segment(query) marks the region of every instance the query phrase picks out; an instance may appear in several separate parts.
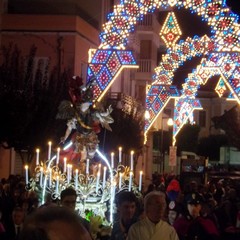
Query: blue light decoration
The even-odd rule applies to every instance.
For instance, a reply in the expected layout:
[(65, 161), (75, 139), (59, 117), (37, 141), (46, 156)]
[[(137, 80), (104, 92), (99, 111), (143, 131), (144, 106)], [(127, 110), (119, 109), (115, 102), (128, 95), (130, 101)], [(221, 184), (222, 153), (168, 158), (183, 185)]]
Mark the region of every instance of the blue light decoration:
[(183, 125), (190, 119), (191, 122), (192, 120), (192, 114), (194, 110), (201, 110), (202, 108), (200, 103), (199, 100), (186, 97), (187, 98), (182, 98), (178, 99), (175, 101), (174, 116), (173, 135), (173, 147), (175, 144), (176, 140), (176, 136), (180, 130)]
[[(179, 92), (176, 87), (176, 86), (171, 85), (153, 84), (152, 85), (148, 85), (147, 88), (148, 93), (146, 99), (146, 108), (148, 112), (149, 117), (145, 120), (145, 133), (146, 133), (146, 129), (150, 129), (151, 125), (154, 123), (154, 119), (161, 113), (161, 111), (171, 98), (179, 97), (180, 96)], [(147, 138), (148, 137), (144, 134), (145, 138)]]
[(101, 99), (112, 84), (114, 80), (118, 75), (124, 67), (133, 68), (137, 68), (136, 62), (131, 51), (121, 50), (103, 50), (97, 49), (99, 50), (93, 51), (93, 57), (92, 57), (88, 67), (88, 79), (91, 79), (94, 75), (96, 79), (96, 84), (94, 87), (94, 101), (100, 101)]
[[(113, 12), (108, 15), (108, 20), (103, 26), (103, 30), (100, 36), (101, 43), (96, 51), (96, 55), (101, 55), (102, 51), (108, 54), (108, 60), (113, 51), (117, 55), (111, 58), (115, 60), (121, 52), (125, 50), (130, 32), (133, 32), (137, 21), (141, 20), (148, 12), (152, 12), (159, 8), (177, 7), (179, 9), (183, 8), (187, 9), (192, 13), (201, 16), (202, 20), (210, 26), (212, 35), (200, 37), (196, 36), (192, 39), (180, 40), (178, 44), (174, 44), (168, 50), (161, 63), (155, 70), (155, 74), (153, 77), (153, 88), (158, 85), (160, 94), (162, 94), (163, 85), (171, 85), (174, 73), (184, 62), (190, 59), (194, 56), (203, 56), (208, 64), (202, 67), (198, 66), (190, 75), (184, 84), (181, 99), (183, 100), (178, 100), (178, 104), (182, 103), (186, 100), (189, 104), (193, 104), (192, 108), (186, 109), (195, 109), (195, 105), (199, 105), (193, 100), (189, 102), (189, 98), (194, 99), (197, 90), (200, 84), (205, 84), (211, 75), (223, 75), (225, 79), (224, 82), (233, 94), (232, 95), (239, 104), (239, 87), (237, 83), (239, 79), (239, 67), (234, 67), (230, 77), (230, 71), (226, 72), (220, 63), (228, 62), (227, 68), (232, 68), (232, 62), (239, 58), (240, 50), (240, 33), (238, 21), (239, 16), (231, 11), (227, 6), (225, 0), (187, 0), (183, 1), (169, 0), (121, 0), (119, 4), (114, 6)], [(115, 61), (116, 67), (101, 60), (98, 60), (94, 57), (90, 59), (88, 73), (90, 77), (94, 75), (98, 83), (95, 93), (96, 99), (99, 102), (122, 68), (122, 61), (116, 63), (119, 59)], [(157, 112), (152, 110), (156, 106), (150, 106), (155, 103), (148, 100), (151, 98), (151, 86), (147, 92), (146, 105), (146, 110), (154, 113), (151, 117), (145, 121), (145, 137), (159, 113), (166, 106), (161, 102)], [(217, 56), (217, 63), (210, 71), (211, 53), (224, 53)], [(174, 124), (176, 129), (175, 133), (178, 133), (182, 125), (176, 125), (176, 121), (180, 118), (175, 114)], [(133, 67), (136, 62), (130, 52), (129, 56), (131, 55), (132, 61), (125, 67)], [(163, 97), (159, 96), (159, 99), (165, 99), (164, 102), (168, 101)], [(193, 88), (193, 81), (196, 81), (195, 86)], [(187, 112), (185, 116), (191, 116)], [(167, 98), (174, 97), (167, 95)]]

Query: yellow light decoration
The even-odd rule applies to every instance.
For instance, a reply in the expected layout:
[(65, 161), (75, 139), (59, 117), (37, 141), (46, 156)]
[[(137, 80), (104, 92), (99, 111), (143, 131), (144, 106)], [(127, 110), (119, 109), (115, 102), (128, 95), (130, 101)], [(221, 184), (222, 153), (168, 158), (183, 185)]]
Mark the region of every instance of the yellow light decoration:
[(221, 98), (226, 91), (227, 90), (226, 86), (222, 77), (220, 77), (215, 89), (216, 92), (220, 98)]
[(168, 48), (174, 45), (180, 37), (182, 34), (182, 33), (179, 26), (178, 22), (174, 13), (175, 12), (169, 12), (164, 23), (162, 28), (160, 32), (160, 35), (163, 40)]
[(92, 49), (90, 48), (88, 52), (88, 62), (89, 64), (92, 60), (92, 56), (93, 57), (97, 49)]
[(138, 65), (132, 66), (126, 65), (122, 65), (117, 72), (114, 77), (105, 89), (101, 93), (95, 101), (100, 102), (101, 100), (104, 96), (108, 90), (114, 82), (115, 80), (119, 75), (124, 68), (134, 68), (136, 69), (140, 67)]

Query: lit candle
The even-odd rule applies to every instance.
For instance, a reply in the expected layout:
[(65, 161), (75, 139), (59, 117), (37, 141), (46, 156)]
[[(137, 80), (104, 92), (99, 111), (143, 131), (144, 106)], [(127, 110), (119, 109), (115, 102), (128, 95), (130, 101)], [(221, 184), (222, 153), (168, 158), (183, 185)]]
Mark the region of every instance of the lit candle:
[(122, 147), (119, 147), (119, 163), (123, 162), (122, 161)]
[(70, 181), (70, 164), (67, 164), (67, 182), (69, 185)]
[(89, 159), (87, 159), (86, 162), (86, 174), (89, 174)]
[(28, 165), (25, 165), (25, 179), (27, 185), (28, 183)]
[(49, 187), (51, 187), (52, 181), (52, 169), (50, 167), (49, 172)]
[(101, 164), (99, 164), (98, 167), (99, 176), (101, 176)]
[(114, 168), (114, 152), (112, 152), (111, 155), (111, 168)]
[(103, 188), (105, 188), (106, 180), (106, 170), (107, 170), (106, 166), (104, 166), (103, 177)]
[(69, 168), (69, 175), (70, 181), (72, 178), (72, 167), (74, 166), (70, 165)]
[(51, 148), (52, 142), (50, 140), (48, 143), (49, 148), (48, 146), (48, 160), (52, 159), (51, 158)]
[(129, 181), (129, 189), (128, 189), (130, 193), (132, 186), (132, 182), (133, 172), (130, 172)]
[(58, 195), (59, 185), (59, 176), (57, 176), (56, 179), (56, 192)]
[(99, 181), (100, 177), (100, 173), (99, 170), (97, 174), (96, 185), (96, 193), (98, 193)]
[(38, 167), (39, 163), (39, 154), (40, 150), (38, 149), (36, 149), (36, 164)]
[(119, 191), (121, 189), (122, 181), (122, 175), (124, 174), (120, 172), (119, 175)]
[(75, 189), (77, 192), (78, 186), (78, 169), (76, 169), (75, 172)]
[(67, 167), (67, 159), (68, 158), (64, 157), (64, 173), (66, 173)]
[(130, 171), (133, 171), (133, 159), (134, 151), (131, 151), (130, 164)]
[(60, 150), (60, 149), (61, 148), (57, 148), (57, 154), (56, 163), (58, 166), (59, 162)]
[(143, 171), (140, 171), (139, 178), (139, 190), (141, 193), (142, 187), (142, 179)]
[(40, 170), (40, 185), (42, 188), (43, 182), (43, 167), (41, 167)]

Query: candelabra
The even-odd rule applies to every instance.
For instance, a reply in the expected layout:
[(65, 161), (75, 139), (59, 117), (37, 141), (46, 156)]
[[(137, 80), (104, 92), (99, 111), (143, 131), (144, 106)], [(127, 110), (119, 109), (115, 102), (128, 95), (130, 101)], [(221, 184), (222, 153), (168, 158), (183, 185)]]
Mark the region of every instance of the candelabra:
[[(114, 203), (115, 196), (118, 192), (125, 191), (133, 191), (139, 198), (141, 195), (142, 175), (142, 171), (140, 172), (139, 185), (137, 185), (134, 178), (133, 163), (133, 150), (131, 153), (131, 161), (130, 166), (123, 165), (121, 159), (121, 147), (119, 150), (119, 160), (117, 166), (114, 168), (114, 153), (111, 154), (111, 163), (97, 148), (96, 153), (101, 159), (100, 163), (96, 164), (92, 163), (90, 159), (88, 159), (84, 162), (80, 162), (76, 165), (67, 162), (66, 158), (60, 161), (59, 156), (61, 151), (58, 147), (56, 154), (52, 156), (51, 151), (51, 143), (49, 143), (48, 160), (44, 161), (39, 161), (39, 150), (36, 151), (36, 166), (31, 178), (28, 180), (28, 174), (29, 168), (25, 165), (26, 175), (26, 179), (28, 190), (40, 192), (43, 203), (46, 194), (50, 194), (53, 200), (61, 199), (60, 198), (61, 191), (69, 187), (75, 188), (77, 195), (77, 208), (82, 216), (85, 217), (86, 210), (92, 211), (95, 214), (104, 218), (108, 210), (109, 212), (109, 217), (108, 221), (113, 223)], [(68, 147), (72, 144), (70, 143)]]

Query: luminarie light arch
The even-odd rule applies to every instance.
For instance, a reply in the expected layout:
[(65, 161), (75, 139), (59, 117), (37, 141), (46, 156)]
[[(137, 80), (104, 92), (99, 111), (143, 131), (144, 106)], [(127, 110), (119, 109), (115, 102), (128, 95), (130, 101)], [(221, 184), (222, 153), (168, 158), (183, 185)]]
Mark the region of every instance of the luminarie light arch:
[[(97, 84), (95, 92), (95, 101), (100, 101), (103, 96), (121, 71), (125, 67), (136, 67), (136, 62), (131, 52), (125, 50), (129, 34), (134, 31), (135, 24), (140, 20), (149, 12), (153, 12), (158, 8), (164, 8), (176, 6), (178, 8), (184, 8), (199, 16), (210, 26), (212, 35), (208, 38), (211, 40), (207, 53), (200, 53), (209, 58), (211, 52), (221, 53), (225, 52), (225, 55), (211, 55), (214, 58), (219, 57), (217, 68), (220, 67), (220, 62), (229, 61), (226, 55), (233, 52), (238, 59), (240, 51), (240, 33), (238, 21), (238, 16), (230, 11), (226, 4), (226, 0), (187, 0), (183, 1), (165, 0), (121, 0), (119, 4), (114, 6), (113, 12), (108, 15), (108, 21), (104, 24), (102, 33), (100, 35), (101, 43), (90, 60), (89, 64), (88, 73), (89, 78), (95, 75)], [(151, 86), (147, 88), (146, 109), (149, 110), (154, 109), (150, 114), (151, 117), (145, 121), (145, 137), (153, 122), (171, 97), (178, 97), (178, 104), (187, 102), (188, 106), (185, 112), (182, 106), (175, 106), (180, 108), (178, 114), (174, 115), (174, 125), (176, 134), (187, 119), (183, 120), (179, 126), (176, 123), (180, 113), (188, 117), (195, 108), (200, 108), (200, 104), (191, 91), (196, 89), (199, 83), (195, 83), (196, 87), (194, 88), (188, 83), (193, 83), (192, 79), (199, 79), (194, 77), (195, 72), (191, 76), (191, 81), (187, 80), (184, 87), (189, 93), (180, 95), (175, 86), (170, 86), (173, 82), (171, 80), (176, 70), (180, 65), (180, 63), (175, 66), (167, 66), (174, 69), (171, 71), (162, 71), (161, 67), (156, 69), (156, 73), (157, 77), (152, 77), (155, 81)], [(239, 91), (236, 82), (239, 81), (239, 69), (238, 67), (233, 71), (234, 79), (228, 85), (233, 92), (232, 96), (239, 99)], [(182, 52), (185, 52), (184, 56), (187, 60), (187, 55), (194, 56), (194, 52), (187, 53), (190, 44), (187, 40), (178, 46), (182, 45)], [(208, 71), (207, 65), (203, 69)], [(224, 74), (229, 77), (229, 74)]]

